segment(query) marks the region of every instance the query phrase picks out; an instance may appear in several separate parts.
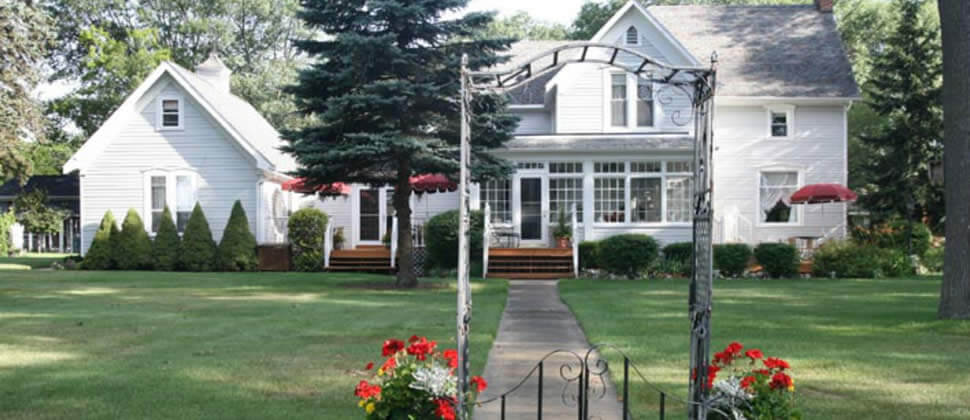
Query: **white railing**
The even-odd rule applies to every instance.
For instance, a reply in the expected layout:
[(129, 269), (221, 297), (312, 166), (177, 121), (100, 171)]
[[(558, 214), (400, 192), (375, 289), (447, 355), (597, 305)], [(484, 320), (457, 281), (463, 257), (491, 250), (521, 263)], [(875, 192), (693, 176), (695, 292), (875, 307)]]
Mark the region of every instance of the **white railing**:
[(737, 209), (729, 209), (724, 217), (715, 217), (714, 221), (715, 225), (713, 236), (714, 243), (749, 243), (753, 242), (754, 224), (740, 213)]
[(333, 237), (335, 230), (335, 225), (328, 220), (327, 224), (325, 228), (324, 247), (324, 268), (330, 268), (330, 257), (331, 251), (333, 247)]
[(579, 245), (577, 219), (577, 208), (576, 203), (571, 203), (571, 226), (572, 230), (571, 239), (572, 253), (574, 272), (575, 277), (579, 276), (579, 251), (578, 243)]
[(487, 276), (488, 270), (488, 264), (491, 232), (490, 211), (490, 207), (487, 203), (484, 205), (483, 226), (482, 251), (483, 264), (482, 275), (483, 277)]
[(390, 265), (392, 269), (395, 268), (396, 253), (398, 245), (398, 219), (395, 214), (392, 218), (392, 225), (390, 241)]

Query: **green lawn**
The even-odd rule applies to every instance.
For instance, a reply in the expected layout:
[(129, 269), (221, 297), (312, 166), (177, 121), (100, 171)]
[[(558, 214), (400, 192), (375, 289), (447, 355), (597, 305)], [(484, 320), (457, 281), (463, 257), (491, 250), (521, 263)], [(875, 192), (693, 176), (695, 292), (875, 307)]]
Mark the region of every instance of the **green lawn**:
[[(863, 280), (740, 280), (716, 281), (712, 323), (714, 351), (719, 351), (734, 339), (749, 347), (760, 347), (767, 355), (781, 357), (790, 361), (805, 419), (970, 419), (970, 322), (935, 320), (940, 278)], [(627, 351), (649, 380), (683, 398), (686, 394), (688, 357), (687, 280), (627, 281), (572, 280), (560, 283), (562, 297), (577, 315), (591, 343), (611, 343)], [(655, 418), (657, 397), (638, 381), (630, 398), (638, 418)], [(612, 366), (621, 366), (615, 353), (606, 353)], [(668, 408), (682, 413), (683, 407), (668, 402)]]
[[(363, 283), (391, 283), (390, 277), (369, 275), (275, 273), (217, 274), (126, 272), (11, 271), (0, 274), (0, 413), (1, 419), (332, 419), (361, 418), (352, 387), (365, 376), (363, 369), (368, 360), (379, 362), (381, 342), (390, 337), (405, 339), (412, 334), (426, 335), (447, 347), (454, 347), (455, 293), (451, 287), (405, 291), (362, 288)], [(473, 371), (481, 371), (507, 297), (505, 281), (474, 282)]]
[(49, 268), (53, 262), (58, 262), (72, 254), (50, 253), (31, 253), (16, 257), (0, 257), (0, 270), (9, 269), (30, 269)]

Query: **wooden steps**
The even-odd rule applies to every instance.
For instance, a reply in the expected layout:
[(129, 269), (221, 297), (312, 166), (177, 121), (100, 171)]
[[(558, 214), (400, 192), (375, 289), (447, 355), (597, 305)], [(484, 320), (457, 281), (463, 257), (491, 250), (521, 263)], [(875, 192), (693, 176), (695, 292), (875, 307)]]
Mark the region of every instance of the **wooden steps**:
[(486, 277), (495, 278), (520, 279), (548, 279), (569, 278), (574, 277), (572, 253), (572, 249), (544, 248), (490, 248), (489, 253), (488, 273)]
[(359, 246), (358, 248), (349, 250), (333, 250), (331, 253), (329, 271), (375, 272), (386, 273), (392, 272), (390, 251), (383, 246)]

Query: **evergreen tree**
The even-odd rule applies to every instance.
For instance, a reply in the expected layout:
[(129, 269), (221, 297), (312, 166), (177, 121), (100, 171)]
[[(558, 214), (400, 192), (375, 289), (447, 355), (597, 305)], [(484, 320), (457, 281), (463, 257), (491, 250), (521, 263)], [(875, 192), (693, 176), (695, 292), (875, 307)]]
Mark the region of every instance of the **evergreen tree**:
[(151, 240), (139, 215), (134, 209), (130, 209), (127, 214), (122, 224), (121, 230), (117, 237), (115, 252), (115, 259), (117, 268), (123, 270), (133, 270), (150, 269), (152, 266), (152, 247)]
[(942, 158), (941, 59), (939, 33), (921, 12), (924, 0), (894, 0), (899, 15), (895, 30), (889, 35), (883, 50), (874, 57), (869, 83), (864, 86), (869, 100), (868, 105), (887, 122), (874, 134), (861, 138), (873, 152), (868, 167), (873, 182), (862, 197), (862, 204), (882, 217), (899, 216), (911, 221), (920, 216), (927, 216), (936, 222), (942, 218), (942, 189), (930, 182), (929, 166)]
[(182, 270), (198, 272), (211, 271), (216, 267), (217, 250), (207, 221), (200, 205), (196, 203), (183, 234), (182, 246), (179, 255), (179, 265)]
[[(417, 284), (411, 252), (410, 176), (431, 173), (455, 174), (459, 170), (457, 153), (459, 113), (459, 72), (461, 55), (467, 52), (471, 69), (482, 69), (498, 64), (502, 59), (495, 54), (508, 48), (511, 39), (496, 39), (481, 35), (492, 21), (492, 13), (468, 13), (462, 17), (445, 18), (467, 5), (467, 0), (428, 0), (419, 2), (398, 0), (306, 0), (301, 15), (308, 27), (333, 37), (298, 41), (297, 45), (317, 61), (301, 73), (299, 85), (291, 88), (301, 112), (313, 118), (307, 127), (284, 133), (289, 143), (283, 150), (294, 155), (301, 166), (295, 175), (306, 178), (309, 184), (318, 185), (339, 181), (394, 186), (393, 202), (399, 224), (397, 285), (410, 288)], [(506, 162), (487, 153), (487, 149), (497, 147), (510, 138), (518, 119), (506, 113), (504, 102), (497, 96), (480, 96), (472, 103), (475, 174), (482, 177), (508, 174), (510, 168)]]
[(254, 271), (258, 265), (258, 261), (256, 253), (256, 240), (249, 228), (248, 220), (240, 201), (238, 200), (234, 203), (230, 217), (218, 247), (218, 259), (220, 267), (223, 271)]
[(112, 213), (109, 209), (101, 220), (99, 228), (96, 232), (91, 245), (84, 257), (81, 264), (82, 268), (89, 270), (106, 270), (114, 268), (114, 245), (113, 236), (118, 237), (119, 231)]
[(170, 212), (166, 205), (163, 212), (156, 236), (152, 244), (152, 260), (154, 269), (161, 271), (174, 271), (178, 267), (179, 249), (181, 245), (177, 229)]

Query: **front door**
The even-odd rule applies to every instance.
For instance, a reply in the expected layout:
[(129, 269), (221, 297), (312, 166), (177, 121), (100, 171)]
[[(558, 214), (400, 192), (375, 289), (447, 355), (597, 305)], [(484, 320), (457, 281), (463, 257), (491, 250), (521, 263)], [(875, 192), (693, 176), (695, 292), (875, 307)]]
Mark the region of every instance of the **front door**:
[(380, 189), (359, 189), (359, 242), (375, 244), (380, 242), (381, 238)]
[(542, 178), (520, 178), (520, 199), (521, 229), (520, 233), (522, 241), (541, 241), (543, 238), (542, 197)]

